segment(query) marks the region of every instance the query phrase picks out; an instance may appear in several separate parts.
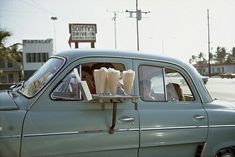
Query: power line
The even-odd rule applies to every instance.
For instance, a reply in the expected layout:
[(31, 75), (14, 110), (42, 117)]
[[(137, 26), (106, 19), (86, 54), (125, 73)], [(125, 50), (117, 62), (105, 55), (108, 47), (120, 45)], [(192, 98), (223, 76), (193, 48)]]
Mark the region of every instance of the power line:
[(53, 12), (50, 11), (37, 2), (35, 0), (31, 0), (32, 3), (36, 5), (34, 6), (41, 10), (48, 13), (48, 14), (53, 15)]
[(51, 15), (55, 14), (54, 13), (50, 11), (37, 2), (33, 0), (27, 1), (29, 0), (19, 0), (22, 2), (27, 5), (37, 9), (38, 10), (39, 10), (44, 13)]

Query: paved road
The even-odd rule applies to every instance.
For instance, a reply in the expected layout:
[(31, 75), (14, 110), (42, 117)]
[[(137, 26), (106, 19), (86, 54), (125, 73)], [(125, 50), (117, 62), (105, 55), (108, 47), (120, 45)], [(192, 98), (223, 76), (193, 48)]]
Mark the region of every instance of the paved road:
[(222, 100), (230, 101), (235, 103), (235, 79), (228, 79), (214, 78), (210, 78), (206, 86), (208, 90), (212, 96), (213, 97)]

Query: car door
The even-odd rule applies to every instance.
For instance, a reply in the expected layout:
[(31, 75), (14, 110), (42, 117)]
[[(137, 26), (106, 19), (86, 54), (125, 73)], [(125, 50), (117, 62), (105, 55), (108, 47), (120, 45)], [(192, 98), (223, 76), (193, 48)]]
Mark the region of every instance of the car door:
[[(140, 120), (140, 144), (139, 157), (156, 156), (173, 157), (177, 156), (186, 157), (194, 156), (201, 153), (206, 140), (207, 132), (207, 116), (195, 88), (192, 86), (192, 82), (186, 73), (179, 67), (169, 64), (158, 62), (153, 62), (137, 60), (134, 63), (136, 72), (138, 70), (138, 79), (139, 85), (136, 90), (140, 92), (141, 99), (139, 100), (138, 105)], [(149, 87), (152, 89), (145, 89)], [(180, 87), (181, 90), (176, 89)]]
[(95, 156), (115, 156), (119, 157), (122, 156), (137, 157), (139, 144), (139, 120), (137, 111), (131, 101), (126, 100), (117, 104), (116, 123), (113, 132), (110, 132), (110, 127), (112, 122), (113, 110), (113, 103), (101, 103), (97, 101), (86, 101), (78, 98), (80, 94), (80, 90), (77, 91), (70, 87), (74, 82), (72, 79), (72, 72), (74, 68), (78, 68), (85, 64), (90, 64), (108, 62), (111, 64), (118, 64), (113, 68), (117, 68), (122, 66), (126, 69), (132, 69), (132, 61), (128, 59), (108, 58), (103, 57), (101, 58), (95, 57), (97, 58), (85, 58), (73, 63), (61, 73), (41, 95), (29, 110), (25, 119), (24, 124), (22, 146), (22, 156), (63, 156), (63, 157), (67, 156), (71, 157), (76, 156), (82, 157)]

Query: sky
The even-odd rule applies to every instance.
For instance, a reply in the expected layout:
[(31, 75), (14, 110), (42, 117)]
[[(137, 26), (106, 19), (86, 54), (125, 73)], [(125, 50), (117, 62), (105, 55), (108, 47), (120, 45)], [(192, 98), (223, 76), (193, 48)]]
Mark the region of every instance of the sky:
[[(137, 50), (136, 39), (136, 18), (130, 18), (126, 10), (135, 10), (136, 4), (136, 0), (0, 0), (0, 28), (4, 29), (11, 32), (12, 36), (6, 41), (5, 45), (10, 45), (16, 43), (22, 43), (22, 40), (33, 39), (39, 39), (56, 38), (56, 52), (71, 49), (68, 43), (69, 35), (69, 23), (89, 23), (97, 25), (97, 33), (95, 47), (101, 49), (115, 49), (114, 22), (112, 19), (115, 11), (117, 12), (116, 29), (117, 34), (116, 38), (117, 42), (117, 49), (124, 50)], [(140, 51), (144, 53), (150, 53), (163, 54), (178, 58), (183, 61), (188, 62), (192, 55), (198, 55), (201, 51), (207, 58), (208, 50), (208, 41), (207, 8), (210, 12), (210, 32), (211, 52), (215, 52), (217, 46), (225, 47), (228, 53), (235, 45), (235, 0), (138, 0), (139, 8), (143, 11), (151, 12), (147, 14), (143, 14), (143, 18), (139, 23), (139, 33)], [(80, 48), (86, 48), (91, 47), (89, 43), (78, 44)], [(58, 17), (56, 21), (51, 20), (52, 16)]]

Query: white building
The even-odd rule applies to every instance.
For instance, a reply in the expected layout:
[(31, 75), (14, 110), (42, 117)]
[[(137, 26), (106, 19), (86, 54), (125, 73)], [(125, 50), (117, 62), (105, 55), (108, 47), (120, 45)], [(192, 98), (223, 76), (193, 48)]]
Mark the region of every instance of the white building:
[[(235, 65), (234, 63), (232, 64), (211, 64), (211, 74), (214, 75), (222, 74), (227, 73), (235, 73)], [(208, 75), (209, 71), (208, 72), (209, 67), (208, 69), (208, 64), (203, 64), (199, 65), (194, 65), (199, 72), (203, 75)]]
[(211, 73), (219, 73), (217, 74), (226, 73), (235, 73), (235, 64), (229, 64), (225, 65), (219, 64), (214, 64), (211, 68)]
[(29, 78), (32, 74), (44, 64), (52, 54), (53, 52), (53, 39), (47, 39), (45, 40), (23, 40), (23, 62), (24, 74), (25, 80)]

